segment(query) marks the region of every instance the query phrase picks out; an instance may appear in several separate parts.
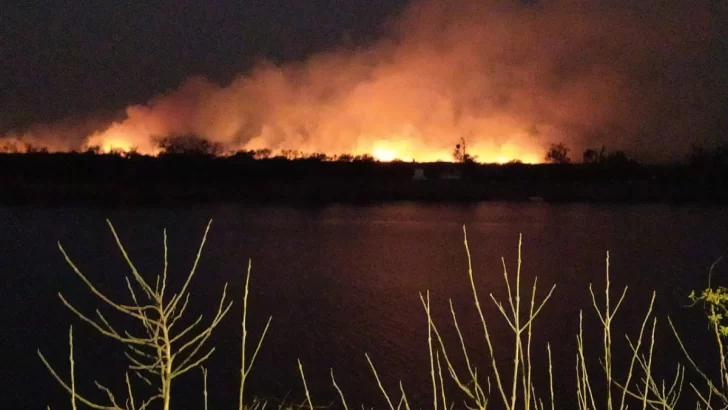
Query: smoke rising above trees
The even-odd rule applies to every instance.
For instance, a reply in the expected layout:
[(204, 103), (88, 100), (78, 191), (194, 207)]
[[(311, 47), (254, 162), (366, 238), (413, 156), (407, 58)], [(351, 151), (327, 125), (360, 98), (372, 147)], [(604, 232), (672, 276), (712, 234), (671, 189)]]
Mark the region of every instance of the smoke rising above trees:
[(55, 150), (80, 149), (97, 145), (103, 150), (135, 147), (141, 152), (156, 152), (155, 137), (195, 134), (226, 150), (259, 150), (365, 154), (385, 151), (405, 160), (452, 160), (452, 141), (468, 140), (468, 152), (483, 162), (540, 162), (551, 141), (563, 141), (576, 152), (602, 145), (620, 147), (644, 162), (683, 158), (691, 145), (725, 141), (728, 131), (725, 109), (728, 104), (728, 68), (719, 62), (728, 58), (728, 15), (710, 2), (670, 0), (662, 3), (594, 2), (571, 0), (524, 2), (413, 0), (403, 13), (392, 21), (387, 35), (366, 46), (351, 45), (311, 55), (301, 61), (279, 64), (264, 61), (224, 85), (200, 76), (191, 76), (176, 89), (154, 96), (146, 104), (130, 105), (114, 121), (94, 119), (78, 124), (39, 124), (7, 132), (3, 141), (29, 142)]

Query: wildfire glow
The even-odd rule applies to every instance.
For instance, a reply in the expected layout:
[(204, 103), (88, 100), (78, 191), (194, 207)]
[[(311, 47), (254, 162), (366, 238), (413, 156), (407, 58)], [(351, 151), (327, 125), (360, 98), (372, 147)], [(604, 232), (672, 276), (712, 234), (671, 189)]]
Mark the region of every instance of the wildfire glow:
[(96, 133), (90, 136), (86, 144), (87, 148), (98, 146), (102, 152), (107, 153), (117, 151), (128, 152), (135, 150), (142, 154), (151, 155), (156, 155), (159, 151), (153, 144), (148, 133), (140, 132), (126, 124), (114, 123), (104, 131)]
[[(422, 138), (412, 132), (410, 135), (396, 134), (389, 138), (380, 138), (371, 140), (366, 137), (360, 139), (359, 147), (350, 152), (356, 155), (370, 155), (376, 160), (382, 162), (390, 162), (395, 160), (408, 161), (414, 160), (419, 162), (454, 161), (453, 153), (455, 141), (450, 144), (426, 145), (421, 143)], [(121, 125), (115, 124), (105, 131), (95, 134), (90, 137), (86, 146), (91, 147), (98, 146), (101, 152), (129, 152), (134, 150), (147, 155), (156, 155), (160, 151), (142, 134), (133, 132)], [(499, 145), (479, 143), (475, 143), (466, 150), (477, 162), (486, 163), (507, 163), (513, 161), (519, 161), (525, 163), (536, 163), (541, 162), (542, 154), (539, 146), (529, 150), (514, 144), (503, 144)], [(301, 149), (295, 147), (272, 151), (272, 155), (279, 155), (287, 149), (299, 152), (303, 155), (322, 152), (333, 157), (335, 155), (325, 149), (321, 150), (314, 146), (307, 149)], [(262, 139), (258, 138), (243, 146), (228, 146), (228, 153), (240, 149), (253, 150), (267, 148)]]
[[(659, 114), (683, 112), (680, 118), (691, 119), (702, 94), (673, 79), (685, 77), (674, 73), (657, 78), (646, 67), (684, 67), (685, 57), (700, 62), (703, 51), (691, 48), (696, 44), (706, 44), (707, 30), (698, 30), (706, 16), (690, 6), (673, 21), (659, 13), (674, 13), (668, 6), (651, 13), (637, 13), (630, 7), (622, 13), (620, 2), (604, 2), (607, 14), (578, 2), (505, 2), (482, 0), (413, 0), (380, 41), (314, 54), (301, 61), (278, 64), (263, 61), (225, 84), (201, 77), (190, 77), (176, 88), (141, 103), (127, 107), (116, 122), (95, 123), (81, 127), (60, 124), (34, 127), (2, 136), (6, 141), (19, 141), (54, 150), (76, 150), (98, 145), (103, 151), (136, 149), (140, 154), (157, 154), (156, 137), (196, 135), (222, 147), (226, 151), (270, 149), (275, 156), (282, 152), (370, 155), (381, 161), (453, 161), (455, 146), (463, 139), (468, 143), (466, 153), (480, 163), (542, 162), (549, 143), (564, 142), (576, 153), (596, 145), (612, 144), (627, 149), (630, 139), (643, 148), (688, 141), (679, 135), (693, 135), (693, 122)], [(716, 111), (706, 114), (700, 111), (702, 118), (724, 118)], [(673, 104), (663, 110), (665, 99)], [(689, 93), (699, 100), (683, 97)], [(675, 91), (680, 98), (669, 98)], [(658, 24), (667, 18), (670, 24)]]

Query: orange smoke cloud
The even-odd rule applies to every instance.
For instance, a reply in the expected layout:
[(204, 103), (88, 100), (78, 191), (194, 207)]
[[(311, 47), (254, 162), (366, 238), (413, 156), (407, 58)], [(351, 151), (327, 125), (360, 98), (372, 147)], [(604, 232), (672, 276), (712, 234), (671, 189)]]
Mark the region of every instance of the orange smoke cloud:
[[(698, 64), (710, 54), (704, 43), (716, 34), (707, 1), (673, 2), (648, 7), (625, 1), (605, 5), (583, 1), (523, 2), (425, 0), (412, 3), (394, 23), (388, 37), (364, 48), (336, 50), (312, 55), (306, 61), (279, 65), (262, 63), (223, 86), (201, 77), (192, 77), (174, 91), (154, 97), (146, 104), (127, 107), (124, 119), (97, 131), (84, 134), (86, 146), (99, 145), (103, 150), (136, 148), (143, 153), (156, 153), (153, 137), (191, 133), (222, 144), (230, 150), (267, 148), (308, 152), (372, 154), (383, 160), (399, 159), (420, 161), (451, 160), (455, 144), (464, 137), (470, 154), (482, 162), (540, 162), (549, 143), (563, 141), (577, 152), (587, 147), (604, 145), (629, 150), (644, 157), (679, 153), (698, 129), (711, 127), (691, 113), (710, 111), (710, 87), (701, 83)], [(62, 138), (51, 138), (55, 148), (64, 146)], [(658, 145), (660, 153), (651, 152)]]

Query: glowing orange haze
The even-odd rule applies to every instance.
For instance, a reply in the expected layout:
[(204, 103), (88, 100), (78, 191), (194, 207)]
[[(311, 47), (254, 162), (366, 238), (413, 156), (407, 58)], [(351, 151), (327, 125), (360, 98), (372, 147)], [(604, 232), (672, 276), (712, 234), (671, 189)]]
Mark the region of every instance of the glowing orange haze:
[(564, 142), (577, 154), (584, 148), (605, 145), (630, 150), (638, 155), (659, 145), (660, 155), (681, 151), (696, 125), (690, 112), (705, 109), (698, 100), (709, 92), (693, 92), (688, 78), (654, 75), (654, 67), (683, 67), (683, 62), (704, 58), (700, 45), (707, 42), (705, 1), (679, 3), (680, 7), (664, 7), (644, 12), (631, 2), (598, 3), (570, 0), (536, 2), (468, 0), (421, 0), (413, 2), (390, 26), (386, 37), (365, 47), (335, 50), (316, 54), (301, 62), (278, 65), (263, 62), (224, 86), (200, 77), (190, 77), (174, 91), (159, 95), (144, 104), (128, 106), (121, 121), (85, 129), (81, 139), (71, 137), (71, 130), (60, 131), (52, 126), (31, 128), (25, 133), (4, 136), (60, 150), (99, 146), (105, 151), (137, 149), (140, 153), (155, 154), (154, 136), (196, 135), (223, 145), (228, 151), (270, 148), (275, 153), (284, 150), (329, 154), (370, 154), (381, 160), (450, 161), (461, 137), (467, 142), (467, 152), (481, 162), (540, 162), (550, 142)]
[[(452, 161), (455, 147), (462, 137), (466, 139), (468, 153), (481, 162), (540, 162), (545, 148), (528, 135), (520, 121), (505, 115), (480, 116), (474, 113), (455, 120), (452, 111), (456, 103), (443, 95), (436, 95), (433, 85), (418, 87), (409, 73), (376, 74), (377, 79), (341, 79), (342, 84), (329, 84), (342, 63), (340, 54), (314, 57), (303, 66), (285, 67), (261, 66), (249, 76), (241, 77), (227, 87), (221, 87), (201, 78), (193, 78), (171, 93), (157, 97), (147, 105), (127, 107), (126, 119), (88, 137), (86, 146), (99, 146), (104, 151), (137, 149), (140, 153), (155, 154), (159, 151), (151, 137), (165, 135), (194, 134), (223, 144), (229, 151), (270, 148), (274, 151), (293, 150), (308, 153), (322, 152), (331, 155), (346, 153), (356, 155), (369, 154), (379, 160)], [(358, 57), (348, 54), (344, 60)], [(343, 67), (345, 73), (352, 68)]]
[[(280, 146), (281, 150), (289, 149), (306, 153), (322, 152), (331, 155), (346, 153), (357, 155), (369, 154), (379, 161), (386, 162), (397, 160), (426, 162), (437, 161), (454, 161), (453, 153), (457, 140), (453, 139), (446, 145), (422, 145), (423, 136), (414, 131), (405, 131), (397, 133), (370, 135), (361, 135), (356, 138), (357, 143), (348, 150), (330, 151), (325, 144), (285, 144)], [(126, 152), (135, 150), (142, 154), (157, 155), (159, 150), (149, 139), (150, 135), (145, 126), (141, 131), (123, 123), (113, 125), (104, 131), (93, 134), (88, 138), (87, 147), (98, 146), (102, 152), (122, 151)], [(477, 161), (487, 163), (504, 163), (515, 160), (527, 163), (538, 163), (544, 155), (539, 148), (533, 148), (530, 153), (527, 148), (513, 144), (495, 144), (476, 140), (472, 145), (467, 145), (467, 153), (476, 157)], [(255, 149), (268, 148), (262, 135), (231, 150), (238, 149)]]

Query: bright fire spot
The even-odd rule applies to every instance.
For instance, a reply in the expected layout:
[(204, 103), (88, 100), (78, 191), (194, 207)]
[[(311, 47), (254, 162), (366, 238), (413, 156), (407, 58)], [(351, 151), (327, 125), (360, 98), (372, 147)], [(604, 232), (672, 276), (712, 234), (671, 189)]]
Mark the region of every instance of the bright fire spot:
[(390, 162), (397, 159), (397, 153), (394, 149), (382, 147), (374, 149), (372, 156), (377, 160), (383, 162)]
[(107, 129), (89, 136), (86, 145), (89, 148), (98, 146), (101, 152), (107, 153), (120, 151), (128, 153), (133, 150), (145, 155), (154, 155), (158, 154), (159, 150), (154, 148), (148, 131), (144, 130), (140, 131), (140, 127), (134, 127), (118, 123), (114, 123)]
[(377, 160), (381, 162), (390, 162), (395, 160), (410, 161), (415, 157), (413, 149), (413, 139), (407, 135), (401, 134), (385, 139), (376, 139), (367, 147), (362, 147), (361, 153), (368, 153)]
[(108, 153), (116, 151), (130, 152), (134, 146), (130, 138), (123, 132), (119, 130), (114, 125), (104, 132), (95, 134), (90, 137), (86, 145), (89, 147), (99, 146), (101, 152)]
[(121, 139), (111, 139), (103, 142), (100, 149), (104, 152), (120, 151), (127, 152), (132, 149), (132, 145), (129, 141)]

